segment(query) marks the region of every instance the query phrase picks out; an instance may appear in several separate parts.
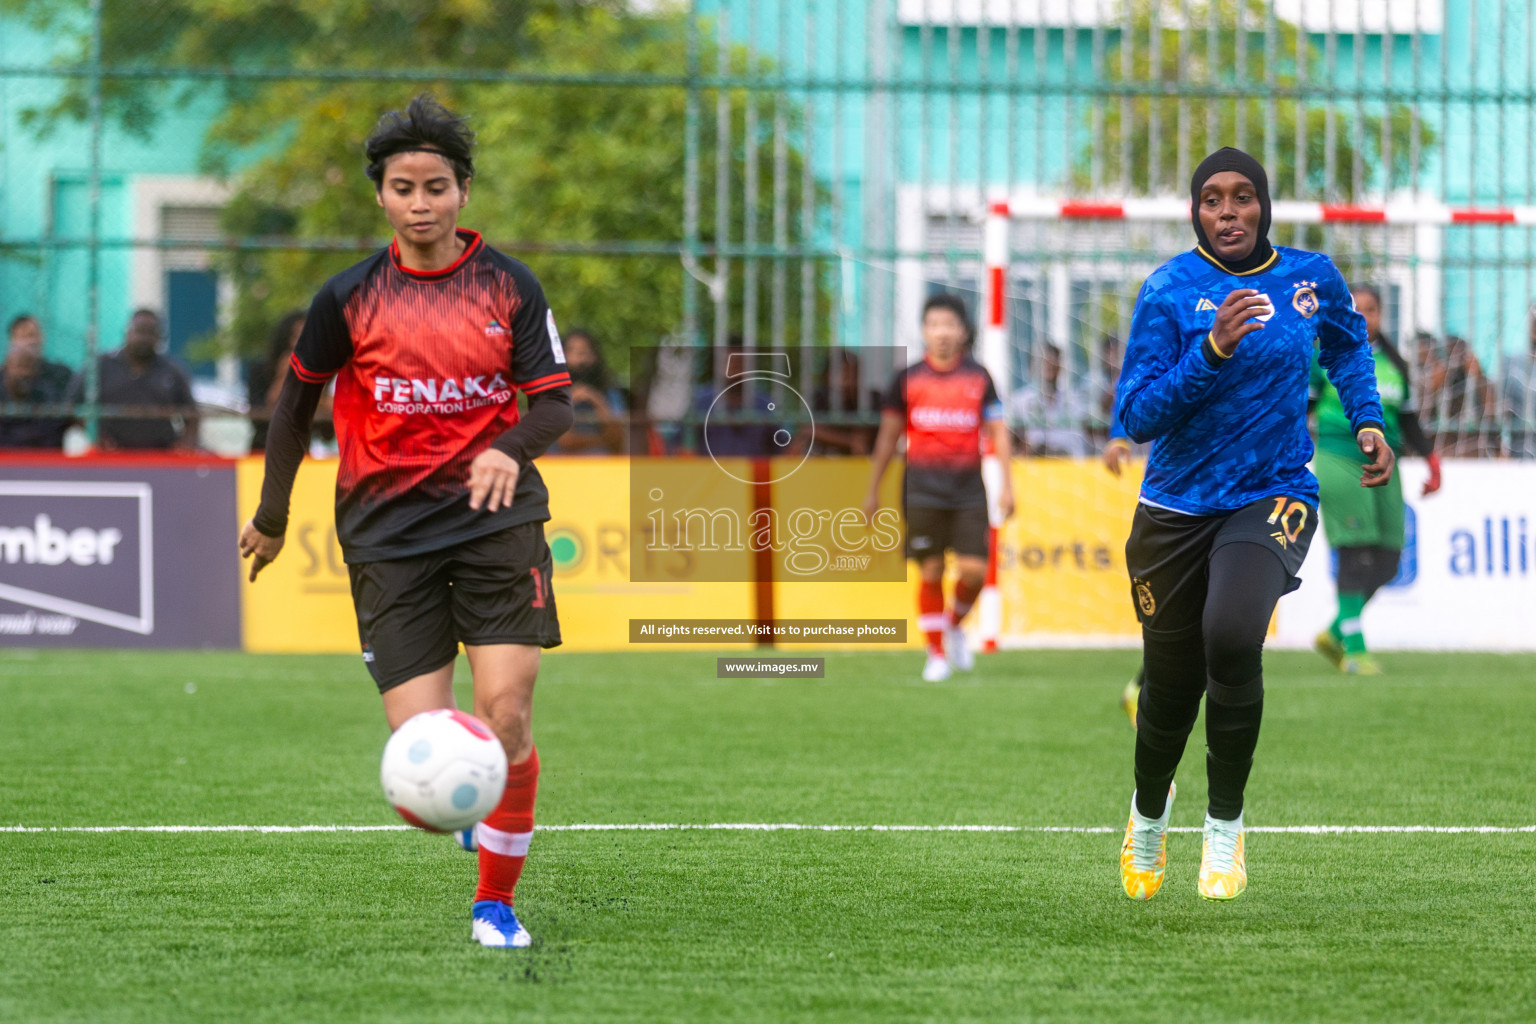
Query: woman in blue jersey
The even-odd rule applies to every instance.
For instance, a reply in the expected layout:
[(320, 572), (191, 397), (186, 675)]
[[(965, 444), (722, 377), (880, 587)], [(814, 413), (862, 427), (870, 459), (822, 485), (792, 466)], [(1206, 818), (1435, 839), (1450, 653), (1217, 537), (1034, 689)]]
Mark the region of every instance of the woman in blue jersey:
[(1202, 161), (1190, 182), (1196, 247), (1164, 263), (1148, 277), (1137, 298), (1114, 411), (1131, 441), (1153, 443), (1126, 551), (1133, 603), (1143, 628), (1145, 681), (1138, 700), (1134, 797), (1121, 855), (1122, 886), (1131, 898), (1149, 899), (1163, 883), (1174, 774), (1205, 695), (1209, 796), (1198, 890), (1207, 899), (1233, 899), (1246, 888), (1242, 798), (1259, 734), (1263, 700), (1262, 648), (1278, 598), (1299, 586), (1298, 572), (1317, 522), (1318, 484), (1307, 466), (1313, 450), (1307, 426), (1308, 378), (1314, 351), (1338, 393), (1363, 457), (1362, 486), (1381, 486), (1390, 480), (1395, 458), (1386, 441), (1365, 325), (1338, 270), (1326, 255), (1269, 244), (1270, 203), (1265, 171), (1251, 156), (1227, 147)]

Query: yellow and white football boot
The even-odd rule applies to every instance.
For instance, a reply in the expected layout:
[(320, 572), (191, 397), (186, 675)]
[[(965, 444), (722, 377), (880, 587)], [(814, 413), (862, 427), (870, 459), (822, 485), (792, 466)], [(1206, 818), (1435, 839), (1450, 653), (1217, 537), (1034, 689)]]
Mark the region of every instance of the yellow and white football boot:
[(1120, 858), (1122, 884), (1127, 897), (1139, 900), (1150, 900), (1159, 890), (1164, 880), (1167, 858), (1167, 830), (1176, 791), (1176, 785), (1170, 785), (1168, 798), (1163, 815), (1158, 819), (1148, 819), (1137, 812), (1134, 793), (1129, 820), (1124, 836)]
[(1340, 670), (1346, 674), (1364, 676), (1380, 676), (1383, 671), (1379, 663), (1367, 652), (1355, 655), (1347, 655), (1340, 664)]
[(1204, 837), (1201, 867), (1197, 884), (1199, 895), (1208, 900), (1223, 901), (1235, 899), (1244, 892), (1247, 882), (1242, 814), (1234, 821), (1217, 820), (1207, 814), (1204, 825)]
[(1342, 671), (1346, 653), (1340, 641), (1334, 637), (1330, 629), (1324, 629), (1316, 635), (1313, 644), (1313, 649), (1337, 669)]
[(1140, 693), (1142, 685), (1140, 674), (1127, 683), (1122, 692), (1120, 701), (1121, 709), (1128, 717), (1134, 731), (1137, 727), (1137, 711)]

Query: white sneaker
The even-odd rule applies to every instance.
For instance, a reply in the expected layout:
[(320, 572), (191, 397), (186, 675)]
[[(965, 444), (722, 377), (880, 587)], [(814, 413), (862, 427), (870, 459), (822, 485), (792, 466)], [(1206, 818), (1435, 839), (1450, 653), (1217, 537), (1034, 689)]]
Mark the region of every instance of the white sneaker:
[(498, 901), (479, 901), (472, 905), (472, 939), (483, 946), (495, 948), (528, 948), (531, 944), (531, 936), (518, 920), (512, 908)]
[(944, 643), (947, 661), (953, 669), (961, 671), (970, 671), (974, 669), (975, 663), (974, 653), (970, 650), (964, 631), (957, 624), (946, 628), (944, 632)]
[(1204, 825), (1204, 838), (1202, 860), (1197, 887), (1199, 894), (1207, 900), (1231, 900), (1242, 894), (1246, 887), (1247, 877), (1245, 858), (1243, 819), (1242, 815), (1232, 821), (1222, 821), (1207, 814)]
[(944, 655), (929, 653), (922, 674), (923, 681), (932, 683), (946, 681), (951, 676), (951, 665)]

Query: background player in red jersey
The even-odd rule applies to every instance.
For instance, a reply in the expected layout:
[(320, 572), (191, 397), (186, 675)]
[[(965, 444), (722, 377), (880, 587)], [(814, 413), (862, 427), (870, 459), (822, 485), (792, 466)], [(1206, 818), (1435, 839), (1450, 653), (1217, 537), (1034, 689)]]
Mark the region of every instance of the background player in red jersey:
[[(241, 556), (252, 558), (251, 581), (282, 549), (293, 480), (308, 444), (310, 422), (327, 382), (336, 377), (334, 412), (341, 456), (336, 495), (337, 531), (350, 574), (364, 661), (378, 686), (391, 730), (422, 711), (454, 706), (452, 679), (458, 643), (464, 644), (474, 682), (474, 714), (491, 725), (506, 749), (510, 769), (503, 801), (476, 829), (480, 875), (472, 911), (472, 938), (486, 946), (529, 946), (531, 939), (512, 911), (513, 892), (531, 841), (539, 762), (531, 732), (532, 696), (542, 649), (561, 643), (542, 523), (549, 518), (547, 491), (532, 461), (572, 424), (570, 381), (552, 313), (532, 272), (456, 224), (470, 193), (473, 136), (463, 121), (426, 96), (418, 96), (405, 111), (385, 114), (366, 144), (369, 176), (395, 235), (390, 246), (326, 282), (311, 306), (270, 424), (261, 505), (239, 536)], [(528, 395), (528, 414), (519, 416), (515, 391)]]
[[(864, 509), (868, 517), (879, 507), (879, 486), (904, 432), (907, 438), (907, 464), (904, 488), (908, 557), (919, 562), (918, 624), (926, 639), (927, 656), (922, 679), (934, 683), (948, 678), (953, 668), (969, 670), (975, 662), (959, 625), (972, 608), (984, 584), (988, 543), (987, 497), (981, 474), (980, 433), (984, 426), (1005, 468), (1010, 462), (1010, 438), (998, 394), (987, 370), (964, 353), (972, 332), (966, 308), (957, 295), (939, 294), (926, 301), (923, 316), (924, 359), (898, 372), (887, 393), (873, 458), (873, 471)], [(951, 605), (946, 612), (942, 586), (946, 552), (954, 550), (958, 575)], [(1009, 474), (1005, 471), (999, 502), (1004, 518), (1012, 516), (1014, 501)]]

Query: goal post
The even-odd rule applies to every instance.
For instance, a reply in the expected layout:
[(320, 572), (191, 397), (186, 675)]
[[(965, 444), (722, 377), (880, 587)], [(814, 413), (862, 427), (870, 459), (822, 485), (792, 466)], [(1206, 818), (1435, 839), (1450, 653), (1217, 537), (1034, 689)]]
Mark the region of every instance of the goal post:
[[(971, 628), (983, 649), (1054, 645), (1133, 645), (1140, 636), (1125, 587), (1123, 544), (1139, 486), (1141, 463), (1133, 460), (1117, 478), (1099, 461), (1114, 376), (1096, 363), (1098, 348), (1123, 331), (1138, 283), (1174, 237), (1187, 238), (1190, 202), (1182, 197), (1088, 199), (994, 194), (963, 213), (979, 231), (977, 357), (993, 376), (1019, 435), (1032, 436), (1039, 406), (1013, 400), (1040, 388), (1041, 346), (1064, 351), (1069, 384), (1072, 359), (1079, 361), (1077, 386), (1091, 398), (1074, 406), (1086, 445), (1070, 457), (1016, 459), (1010, 468), (1019, 511), (1006, 525), (992, 507), (994, 532), (984, 598)], [(1525, 231), (1505, 235), (1498, 229), (1536, 227), (1536, 206), (1459, 206), (1421, 198), (1366, 205), (1278, 200), (1271, 207), (1276, 242), (1305, 230), (1339, 261), (1351, 283), (1377, 285), (1391, 310), (1384, 324), (1417, 372), (1419, 346), (1431, 346), (1444, 363), (1459, 344), (1474, 364), (1479, 346), (1484, 353), (1489, 406), (1471, 423), (1470, 400), (1449, 389), (1423, 394), (1424, 419), (1447, 435), (1459, 431), (1481, 446), (1507, 442), (1513, 407), (1505, 407), (1505, 355), (1525, 340), (1506, 337), (1534, 298), (1514, 285), (1536, 279), (1523, 255)], [(1095, 289), (1109, 294), (1123, 315), (1088, 324), (1081, 314), (1081, 295)], [(1033, 303), (1037, 326), (1026, 343), (1017, 329), (1022, 308)], [(995, 491), (1005, 467), (990, 456), (983, 461), (989, 491)], [(1080, 304), (1042, 316), (1038, 309), (1065, 297)], [(1049, 272), (1070, 279), (1020, 287), (1032, 275), (1041, 282)], [(1489, 266), (1501, 268), (1494, 311)], [(1108, 268), (1095, 275), (1085, 268), (1096, 258)], [(1080, 372), (1086, 359), (1095, 387)], [(1465, 456), (1491, 454), (1480, 450), (1449, 452)], [(1454, 246), (1446, 229), (1460, 229)]]

